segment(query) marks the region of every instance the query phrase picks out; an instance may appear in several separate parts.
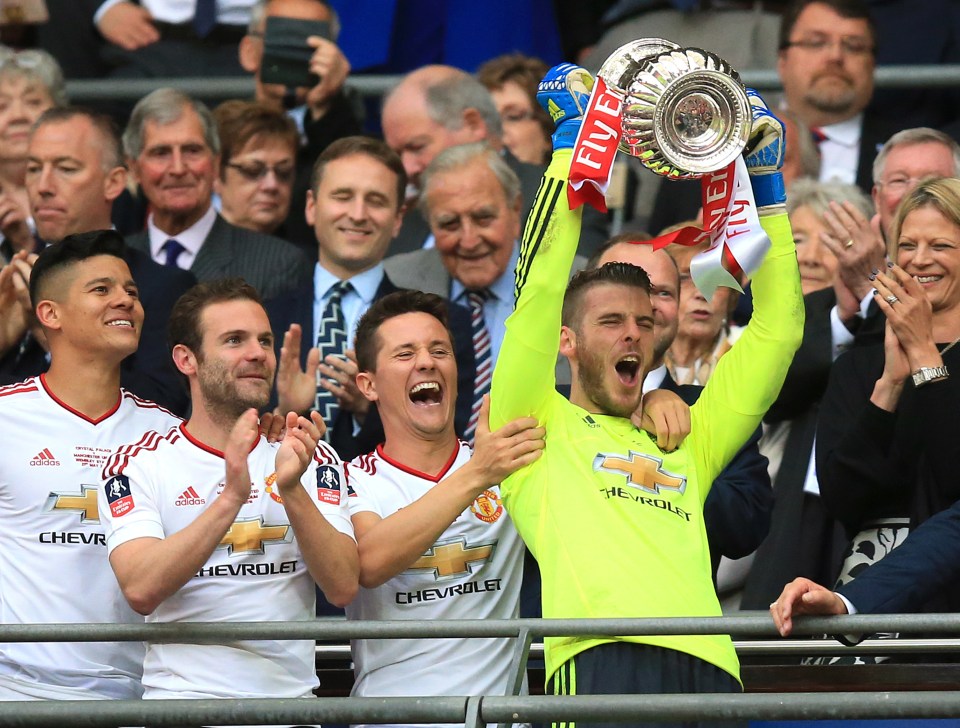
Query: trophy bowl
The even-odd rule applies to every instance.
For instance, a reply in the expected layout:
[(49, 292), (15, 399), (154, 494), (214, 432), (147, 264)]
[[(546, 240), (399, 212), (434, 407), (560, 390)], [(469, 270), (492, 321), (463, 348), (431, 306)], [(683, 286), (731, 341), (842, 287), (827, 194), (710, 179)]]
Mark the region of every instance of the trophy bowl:
[(727, 166), (743, 151), (751, 128), (751, 107), (739, 75), (728, 63), (715, 54), (696, 48), (683, 48), (663, 39), (643, 39), (623, 46), (608, 58), (599, 72), (605, 81), (623, 93), (621, 150), (637, 158), (651, 171), (670, 178), (698, 178)]

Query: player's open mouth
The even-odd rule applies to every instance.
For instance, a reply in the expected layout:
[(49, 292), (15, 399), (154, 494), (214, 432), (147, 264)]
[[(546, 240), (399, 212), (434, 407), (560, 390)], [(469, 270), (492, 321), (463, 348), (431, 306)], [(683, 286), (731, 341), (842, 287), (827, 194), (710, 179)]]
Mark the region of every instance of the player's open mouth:
[(637, 382), (640, 368), (640, 358), (636, 355), (631, 354), (623, 357), (616, 363), (615, 368), (621, 383), (627, 386), (635, 386)]
[(441, 403), (443, 394), (440, 383), (433, 381), (419, 383), (410, 389), (409, 396), (410, 400), (416, 405), (423, 406), (437, 405)]

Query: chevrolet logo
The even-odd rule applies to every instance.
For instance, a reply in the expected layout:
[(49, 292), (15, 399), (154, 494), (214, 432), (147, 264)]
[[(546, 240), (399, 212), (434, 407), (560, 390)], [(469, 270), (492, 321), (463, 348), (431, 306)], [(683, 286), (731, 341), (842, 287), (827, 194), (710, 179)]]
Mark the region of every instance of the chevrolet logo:
[(471, 573), (470, 564), (487, 562), (492, 556), (495, 549), (495, 544), (485, 544), (472, 547), (467, 547), (465, 539), (458, 539), (453, 541), (435, 545), (416, 561), (406, 572), (423, 570), (432, 571), (435, 578), (465, 575)]
[(663, 459), (637, 452), (630, 450), (628, 458), (619, 455), (599, 454), (594, 458), (593, 465), (594, 472), (598, 471), (622, 474), (626, 476), (627, 485), (638, 488), (652, 494), (660, 494), (662, 489), (671, 490), (683, 495), (686, 485), (686, 477), (678, 475), (662, 470)]
[(80, 493), (50, 493), (44, 506), (44, 512), (51, 512), (55, 510), (71, 510), (80, 512), (80, 522), (86, 524), (96, 524), (100, 522), (97, 501), (98, 486), (82, 485)]
[(269, 542), (288, 542), (289, 525), (264, 526), (262, 516), (258, 518), (234, 522), (221, 540), (218, 547), (226, 547), (229, 555), (247, 552), (264, 554), (264, 543)]

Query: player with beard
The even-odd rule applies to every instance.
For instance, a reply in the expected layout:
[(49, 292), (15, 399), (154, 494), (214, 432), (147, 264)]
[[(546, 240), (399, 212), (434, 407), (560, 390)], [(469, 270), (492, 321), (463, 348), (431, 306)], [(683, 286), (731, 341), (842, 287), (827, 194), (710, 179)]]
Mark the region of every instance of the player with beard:
[[(324, 424), (315, 412), (309, 419), (288, 413), (283, 443), (271, 444), (259, 435), (256, 410), (267, 405), (276, 368), (272, 331), (256, 290), (237, 278), (202, 283), (181, 297), (170, 316), (169, 335), (174, 363), (189, 383), (193, 411), (188, 422), (172, 429), (151, 433), (135, 445), (119, 449), (104, 468), (100, 513), (107, 525), (107, 547), (114, 572), (128, 603), (151, 622), (202, 621), (306, 621), (314, 618), (315, 582), (330, 602), (342, 606), (354, 597), (358, 583), (358, 556), (347, 509), (344, 471), (336, 452), (320, 441)], [(314, 667), (314, 641), (256, 641), (215, 645), (147, 644), (143, 680), (145, 698), (309, 697), (318, 683)]]
[[(564, 63), (548, 72), (537, 97), (555, 119), (554, 152), (525, 231), (516, 277), (518, 296), (494, 373), (490, 412), (491, 428), (521, 415), (536, 417), (547, 433), (542, 457), (506, 478), (500, 485), (504, 503), (523, 539), (540, 564), (544, 618), (675, 616), (719, 616), (721, 612), (713, 586), (702, 509), (712, 481), (757, 427), (764, 412), (775, 399), (802, 334), (803, 311), (797, 263), (779, 170), (783, 154), (782, 127), (755, 95), (753, 134), (745, 156), (762, 224), (773, 245), (753, 277), (754, 315), (738, 343), (721, 361), (691, 412), (691, 433), (680, 446), (668, 452), (629, 419), (641, 401), (642, 383), (653, 358), (654, 322), (647, 275), (640, 267), (616, 262), (578, 273), (564, 286), (576, 249), (581, 212), (570, 210), (566, 192), (568, 170), (592, 80), (583, 69)], [(738, 659), (728, 635), (591, 637), (584, 635), (545, 639), (547, 679), (557, 694), (739, 692)], [(557, 350), (570, 360), (573, 380), (569, 401), (554, 391), (553, 373)]]

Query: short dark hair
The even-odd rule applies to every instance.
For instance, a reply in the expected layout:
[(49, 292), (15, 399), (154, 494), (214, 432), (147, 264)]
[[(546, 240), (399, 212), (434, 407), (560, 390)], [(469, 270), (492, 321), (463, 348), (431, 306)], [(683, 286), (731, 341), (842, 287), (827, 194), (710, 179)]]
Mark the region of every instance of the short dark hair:
[(117, 167), (125, 167), (125, 160), (120, 141), (120, 134), (115, 121), (108, 115), (84, 106), (65, 106), (63, 107), (53, 107), (43, 112), (34, 124), (31, 131), (31, 137), (39, 129), (47, 125), (65, 123), (78, 118), (87, 119), (100, 137), (103, 147), (102, 169), (107, 172)]
[(279, 140), (289, 146), (295, 158), (299, 145), (299, 133), (295, 123), (287, 114), (259, 102), (239, 100), (232, 100), (221, 103), (212, 113), (216, 122), (221, 146), (221, 179), (225, 179), (227, 166), (234, 156), (253, 140), (261, 143), (267, 140)]
[(203, 332), (200, 323), (203, 311), (212, 304), (237, 300), (249, 300), (262, 305), (262, 299), (254, 287), (241, 278), (233, 277), (206, 281), (197, 284), (180, 296), (173, 308), (169, 317), (167, 331), (168, 345), (171, 351), (178, 345), (187, 346), (198, 358), (202, 360), (202, 348)]
[(378, 334), (380, 326), (392, 318), (409, 313), (425, 313), (434, 317), (442, 324), (453, 342), (453, 335), (449, 328), (448, 305), (446, 299), (434, 294), (411, 290), (401, 290), (387, 295), (375, 301), (362, 316), (357, 327), (354, 345), (359, 371), (376, 372), (376, 361), (380, 345)]
[(638, 266), (620, 262), (609, 262), (600, 267), (580, 271), (574, 275), (568, 284), (564, 296), (561, 318), (562, 324), (577, 331), (580, 323), (580, 304), (585, 293), (595, 286), (607, 284), (621, 285), (639, 289), (648, 295), (650, 291), (650, 281), (646, 272)]
[(397, 210), (403, 205), (406, 195), (407, 175), (399, 155), (382, 141), (371, 137), (359, 136), (352, 136), (339, 139), (330, 144), (319, 156), (314, 164), (311, 180), (311, 189), (316, 195), (323, 176), (324, 170), (327, 164), (338, 159), (358, 154), (368, 156), (381, 163), (397, 176)]
[(616, 245), (623, 243), (635, 243), (644, 242), (652, 240), (652, 236), (648, 233), (644, 231), (626, 231), (612, 237), (606, 241), (591, 255), (586, 264), (585, 268), (590, 269), (597, 268), (601, 259), (606, 252)]
[(124, 260), (125, 244), (122, 236), (114, 230), (96, 230), (68, 235), (61, 240), (48, 246), (41, 251), (32, 269), (29, 286), (31, 303), (34, 308), (45, 297), (42, 295), (45, 282), (53, 273), (93, 257), (104, 255), (113, 256)]
[(815, 3), (825, 5), (843, 18), (852, 19), (861, 19), (867, 22), (873, 47), (872, 52), (876, 54), (877, 35), (876, 26), (865, 0), (793, 0), (784, 8), (779, 31), (778, 46), (781, 51), (789, 47), (791, 42), (790, 37), (800, 14), (810, 5)]

